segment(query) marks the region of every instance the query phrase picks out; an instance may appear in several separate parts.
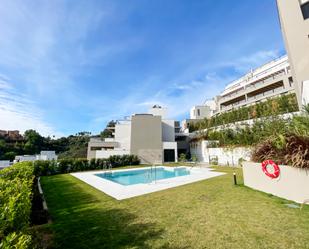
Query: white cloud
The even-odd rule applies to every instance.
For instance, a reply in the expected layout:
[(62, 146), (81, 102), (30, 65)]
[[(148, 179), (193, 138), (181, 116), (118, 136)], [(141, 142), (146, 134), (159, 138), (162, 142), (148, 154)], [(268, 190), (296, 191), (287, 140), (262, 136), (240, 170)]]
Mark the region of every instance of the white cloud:
[(6, 81), (2, 78), (0, 78), (0, 129), (9, 130), (19, 130), (23, 132), (28, 129), (34, 129), (38, 131), (41, 135), (48, 136), (48, 135), (53, 136), (59, 137), (63, 135), (63, 134), (56, 132), (53, 127), (48, 124), (43, 120), (42, 115), (42, 111), (36, 107), (35, 103), (30, 100), (29, 97), (19, 93), (13, 88), (11, 84)]
[[(193, 79), (190, 81), (185, 82), (181, 81), (181, 77), (173, 80), (173, 82), (167, 82), (163, 85), (159, 77), (150, 77), (142, 82), (139, 89), (125, 98), (113, 100), (112, 102), (107, 101), (109, 110), (100, 110), (100, 113), (112, 113), (112, 115), (102, 117), (98, 114), (99, 118), (93, 118), (93, 125), (103, 124), (103, 123), (113, 119), (120, 119), (127, 115), (140, 112), (145, 112), (153, 105), (158, 104), (168, 108), (169, 117), (176, 119), (189, 116), (189, 111), (192, 106), (203, 104), (206, 100), (214, 97), (224, 90), (225, 86), (239, 77), (246, 73), (252, 68), (254, 69), (271, 60), (279, 57), (279, 51), (260, 51), (253, 54), (235, 59), (233, 62), (222, 62), (206, 67), (202, 67), (204, 72), (204, 77), (200, 77), (200, 80)], [(226, 75), (221, 75), (219, 74), (226, 66), (234, 68), (235, 73), (230, 73)], [(158, 91), (149, 91), (149, 85), (158, 85)]]
[(218, 65), (223, 66), (227, 66), (234, 67), (235, 71), (236, 71), (242, 74), (249, 72), (252, 69), (259, 67), (264, 64), (281, 56), (279, 50), (262, 50), (247, 56), (245, 56), (238, 58), (231, 62), (225, 62), (221, 64)]

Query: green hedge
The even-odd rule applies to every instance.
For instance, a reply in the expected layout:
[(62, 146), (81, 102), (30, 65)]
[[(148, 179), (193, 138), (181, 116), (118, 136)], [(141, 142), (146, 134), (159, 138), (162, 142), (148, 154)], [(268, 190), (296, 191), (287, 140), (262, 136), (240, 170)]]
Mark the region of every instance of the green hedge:
[(28, 232), (30, 221), (31, 208), (32, 190), (34, 175), (32, 164), (28, 162), (22, 162), (8, 168), (0, 171), (0, 242), (1, 240), (0, 248), (31, 248), (32, 240), (31, 236)]
[(260, 118), (265, 117), (276, 116), (281, 114), (295, 112), (299, 111), (296, 95), (294, 94), (283, 95), (278, 97), (272, 98), (254, 105), (246, 107), (242, 107), (237, 109), (214, 116), (208, 119), (206, 118), (196, 123), (190, 123), (189, 126), (190, 132), (228, 124), (246, 120)]
[(58, 174), (63, 173), (77, 172), (81, 171), (98, 170), (108, 168), (111, 166), (112, 168), (130, 165), (139, 165), (140, 161), (137, 156), (133, 155), (125, 155), (121, 156), (111, 156), (106, 159), (93, 159), (89, 161), (86, 159), (64, 159), (56, 161), (34, 161), (34, 171), (36, 176), (41, 176)]

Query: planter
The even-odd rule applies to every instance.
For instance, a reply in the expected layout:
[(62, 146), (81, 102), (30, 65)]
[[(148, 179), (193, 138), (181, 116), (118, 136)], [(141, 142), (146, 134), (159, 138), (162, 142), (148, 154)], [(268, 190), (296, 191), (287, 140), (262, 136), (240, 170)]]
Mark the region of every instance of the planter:
[(294, 201), (298, 203), (304, 203), (309, 200), (309, 170), (296, 168), (290, 166), (286, 166), (280, 165), (280, 173), (279, 178), (273, 179), (265, 175), (262, 169), (261, 163), (245, 162), (243, 164), (243, 170), (244, 184), (249, 187), (254, 189), (268, 193), (282, 198)]

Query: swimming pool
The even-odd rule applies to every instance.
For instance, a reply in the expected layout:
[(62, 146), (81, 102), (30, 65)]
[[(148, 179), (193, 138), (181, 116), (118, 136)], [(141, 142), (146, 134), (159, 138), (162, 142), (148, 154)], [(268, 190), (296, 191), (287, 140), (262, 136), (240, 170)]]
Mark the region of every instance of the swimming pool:
[(141, 184), (150, 183), (159, 180), (189, 175), (191, 171), (184, 167), (174, 168), (156, 167), (152, 167), (152, 168), (132, 170), (133, 171), (108, 172), (100, 173), (95, 175), (101, 178), (115, 182), (125, 186), (137, 184)]
[(124, 169), (108, 171), (104, 170), (84, 172), (71, 173), (71, 175), (88, 184), (93, 187), (118, 200), (128, 199), (129, 198), (151, 193), (199, 181), (219, 176), (226, 173), (216, 172), (212, 169), (205, 167), (190, 167), (182, 166), (174, 168), (162, 166), (157, 166), (155, 167), (138, 168), (128, 169)]

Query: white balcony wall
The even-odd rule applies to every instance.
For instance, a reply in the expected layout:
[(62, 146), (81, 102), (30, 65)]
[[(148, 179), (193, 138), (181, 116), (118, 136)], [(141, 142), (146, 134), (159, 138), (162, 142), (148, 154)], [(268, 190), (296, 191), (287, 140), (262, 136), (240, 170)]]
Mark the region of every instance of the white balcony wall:
[(173, 120), (162, 120), (162, 141), (165, 142), (174, 142), (175, 140), (175, 121)]
[(116, 140), (119, 144), (119, 148), (125, 150), (130, 151), (131, 132), (131, 121), (123, 121), (118, 124), (116, 124), (115, 129), (115, 142)]

